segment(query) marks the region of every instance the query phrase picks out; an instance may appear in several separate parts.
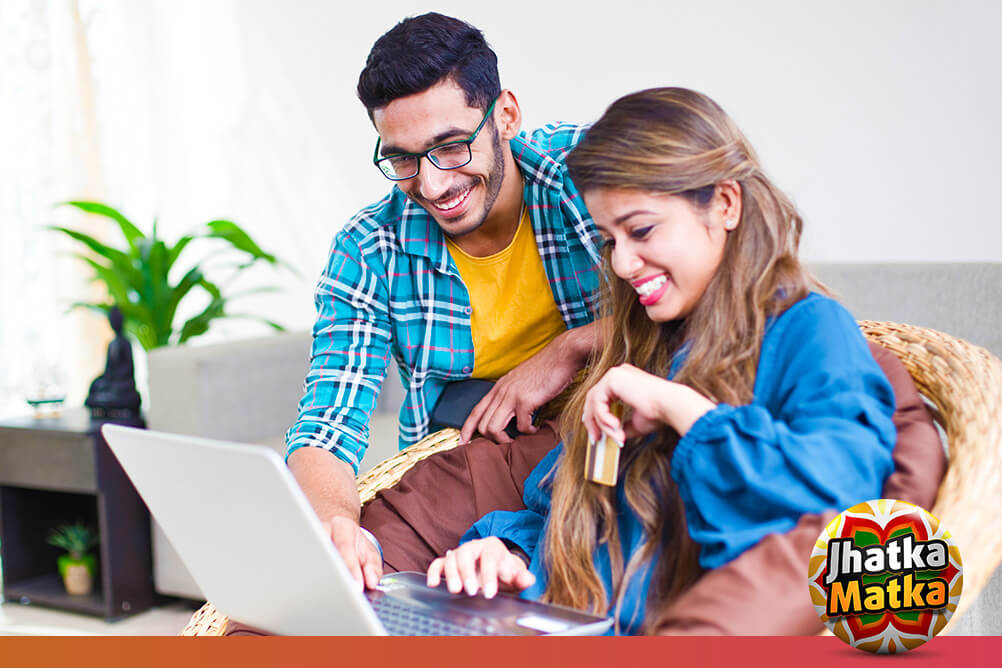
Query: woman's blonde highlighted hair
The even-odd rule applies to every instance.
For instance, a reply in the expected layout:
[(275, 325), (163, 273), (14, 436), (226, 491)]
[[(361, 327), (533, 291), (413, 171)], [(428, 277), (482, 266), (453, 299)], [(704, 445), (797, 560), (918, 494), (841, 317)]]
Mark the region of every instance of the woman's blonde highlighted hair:
[[(670, 473), (670, 459), (678, 437), (671, 429), (626, 443), (621, 468), (627, 503), (645, 529), (646, 543), (624, 565), (618, 533), (616, 491), (583, 479), (587, 434), (580, 424), (586, 392), (611, 368), (627, 362), (660, 377), (668, 377), (675, 354), (685, 344), (685, 357), (673, 378), (718, 402), (737, 405), (750, 403), (766, 320), (805, 296), (814, 282), (796, 259), (803, 221), (791, 202), (764, 174), (752, 147), (723, 110), (707, 96), (684, 88), (657, 88), (630, 94), (614, 102), (567, 158), (568, 171), (580, 191), (619, 189), (680, 196), (702, 212), (711, 204), (719, 183), (730, 180), (741, 184), (742, 212), (738, 226), (727, 235), (722, 262), (693, 312), (683, 320), (665, 323), (650, 321), (633, 288), (612, 273), (607, 253), (604, 264), (605, 278), (598, 316), (605, 346), (568, 404), (563, 423), (564, 452), (553, 474), (553, 497), (546, 538), (547, 600), (603, 613), (620, 603), (629, 578), (655, 556), (657, 560), (649, 591), (647, 629), (656, 627), (658, 609), (663, 609), (699, 577), (698, 549), (688, 536), (683, 506)], [(593, 554), (603, 542), (610, 550), (614, 591), (607, 592), (595, 568)]]

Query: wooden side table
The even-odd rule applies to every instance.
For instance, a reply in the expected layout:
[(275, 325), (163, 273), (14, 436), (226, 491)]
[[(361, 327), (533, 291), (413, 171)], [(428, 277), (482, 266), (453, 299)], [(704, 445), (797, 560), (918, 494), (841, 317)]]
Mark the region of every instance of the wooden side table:
[[(105, 617), (109, 621), (150, 609), (154, 602), (149, 512), (99, 432), (99, 424), (92, 423), (87, 412), (80, 408), (52, 418), (24, 418), (0, 420), (0, 554), (4, 600), (46, 606)], [(99, 529), (100, 539), (98, 571), (92, 594), (73, 596), (66, 594), (55, 562), (60, 551), (45, 542), (52, 527), (80, 520)]]

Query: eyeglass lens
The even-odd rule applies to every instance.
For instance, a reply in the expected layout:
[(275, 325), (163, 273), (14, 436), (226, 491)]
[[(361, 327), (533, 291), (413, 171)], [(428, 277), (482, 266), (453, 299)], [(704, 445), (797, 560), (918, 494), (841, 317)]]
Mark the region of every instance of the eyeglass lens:
[[(426, 154), (430, 161), (437, 167), (441, 169), (454, 169), (468, 164), (472, 158), (468, 142), (453, 142), (430, 150)], [(397, 179), (404, 179), (412, 177), (418, 173), (420, 155), (400, 155), (387, 158), (379, 161), (379, 166), (387, 176)]]

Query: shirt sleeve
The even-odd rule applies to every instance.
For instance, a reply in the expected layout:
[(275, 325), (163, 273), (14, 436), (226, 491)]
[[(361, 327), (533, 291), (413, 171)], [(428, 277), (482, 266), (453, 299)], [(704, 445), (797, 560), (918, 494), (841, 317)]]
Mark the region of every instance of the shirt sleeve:
[(524, 487), (523, 499), (527, 509), (520, 511), (494, 511), (481, 518), (461, 537), (460, 544), (473, 540), (493, 536), (514, 543), (528, 556), (534, 555), (545, 528), (546, 519), (549, 513), (552, 490), (552, 478), (549, 474), (554, 469), (562, 450), (562, 443), (549, 452), (526, 479)]
[(731, 561), (768, 534), (790, 530), (801, 515), (829, 509), (840, 510), (877, 497), (893, 468), (891, 455), (897, 433), (892, 422), (894, 403), (893, 389), (873, 359), (853, 318), (832, 300), (820, 299), (801, 305), (790, 318), (780, 317), (771, 347), (763, 346), (754, 404), (742, 406), (719, 405), (699, 419), (679, 442), (672, 459), (672, 472), (684, 502), (689, 533), (700, 546), (700, 564), (712, 569)]
[(314, 326), (310, 366), (305, 382), (304, 395), (300, 401), (298, 419), (286, 435), (287, 457), (302, 446), (323, 447), (351, 465), (356, 472), (368, 444), (370, 419), (387, 370), (390, 357), (391, 329), (389, 318), (387, 289), (384, 278), (369, 266), (358, 244), (343, 230), (335, 238), (329, 260), (316, 289), (315, 300), (318, 316)]

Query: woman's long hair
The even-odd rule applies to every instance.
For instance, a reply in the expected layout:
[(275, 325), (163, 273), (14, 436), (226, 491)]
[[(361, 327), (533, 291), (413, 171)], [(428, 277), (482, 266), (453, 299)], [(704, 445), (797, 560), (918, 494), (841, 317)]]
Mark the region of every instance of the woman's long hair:
[[(742, 211), (738, 227), (727, 234), (722, 262), (692, 313), (682, 320), (662, 323), (651, 321), (630, 285), (613, 274), (607, 252), (603, 263), (606, 276), (600, 301), (603, 349), (569, 403), (563, 429), (565, 450), (553, 476), (553, 497), (545, 548), (548, 577), (546, 600), (604, 613), (621, 603), (626, 581), (657, 554), (657, 560), (648, 595), (648, 610), (662, 609), (699, 577), (698, 550), (687, 534), (683, 505), (670, 475), (670, 458), (679, 437), (671, 429), (626, 443), (622, 468), (627, 502), (642, 524), (647, 541), (624, 565), (618, 533), (615, 489), (588, 482), (583, 476), (588, 433), (580, 425), (586, 392), (612, 367), (627, 362), (659, 377), (668, 377), (674, 355), (685, 344), (684, 360), (673, 378), (717, 402), (739, 405), (750, 403), (766, 320), (805, 296), (813, 281), (796, 259), (803, 221), (790, 200), (767, 179), (751, 146), (723, 110), (705, 95), (682, 88), (658, 88), (630, 94), (613, 103), (566, 159), (569, 173), (582, 193), (603, 187), (682, 196), (701, 211), (708, 206), (719, 183), (733, 179), (741, 185)], [(613, 592), (606, 592), (592, 560), (596, 547), (605, 542), (612, 561)]]

